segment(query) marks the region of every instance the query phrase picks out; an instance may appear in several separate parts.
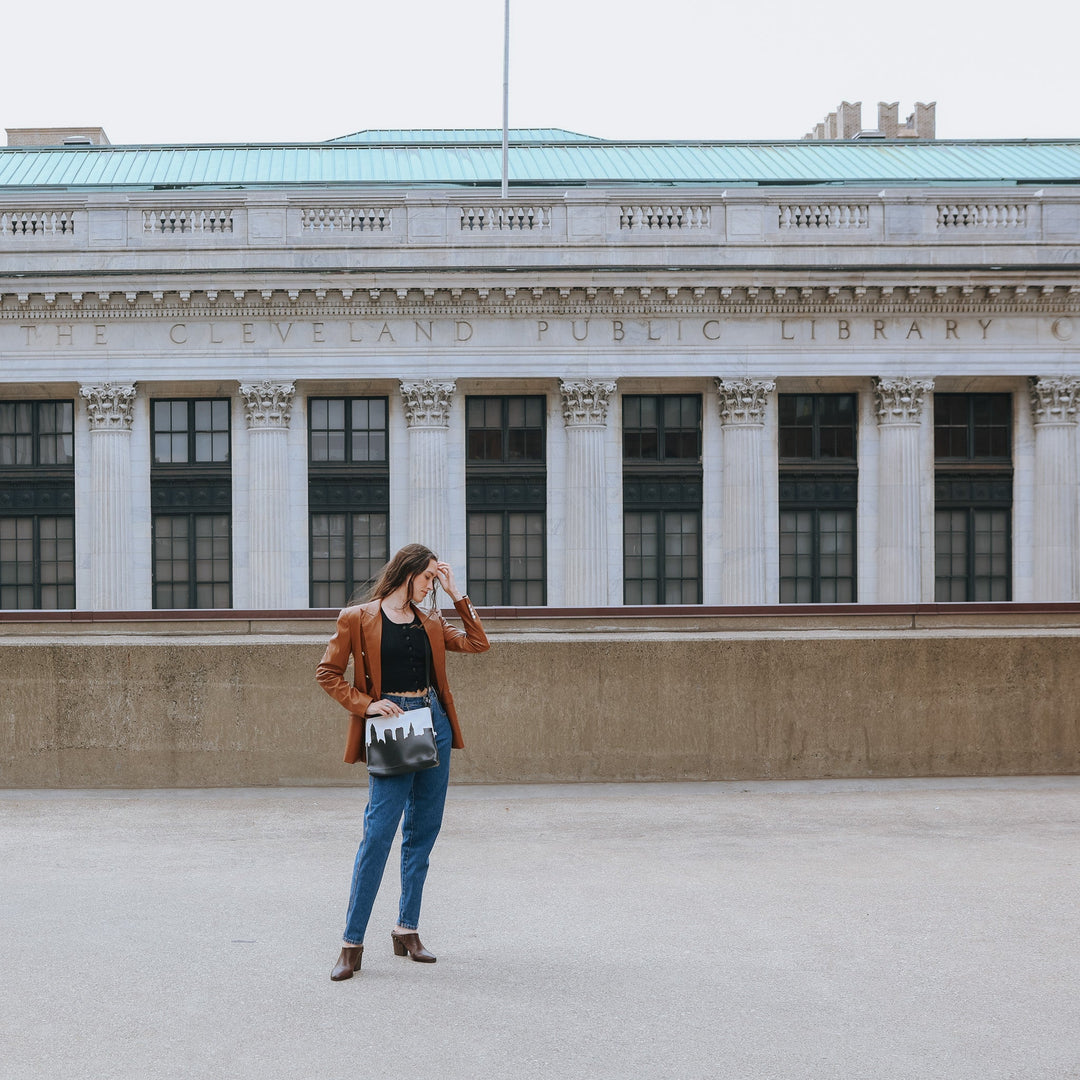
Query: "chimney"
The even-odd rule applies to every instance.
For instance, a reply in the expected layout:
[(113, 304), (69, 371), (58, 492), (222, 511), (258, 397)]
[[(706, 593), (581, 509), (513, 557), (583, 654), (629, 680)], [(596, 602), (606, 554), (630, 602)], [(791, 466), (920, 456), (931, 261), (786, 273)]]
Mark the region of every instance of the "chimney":
[(905, 125), (900, 125), (898, 119), (899, 102), (878, 102), (878, 129), (870, 131), (863, 130), (861, 124), (861, 102), (852, 103), (845, 101), (840, 104), (835, 112), (829, 113), (823, 124), (817, 124), (812, 131), (803, 136), (804, 140), (828, 141), (878, 138), (895, 139), (913, 138), (931, 140), (936, 137), (936, 103), (916, 103), (915, 110), (907, 119)]
[(898, 137), (898, 116), (899, 102), (888, 103), (884, 102), (878, 102), (878, 129), (886, 139), (894, 139)]
[(844, 100), (839, 106), (837, 113), (838, 121), (837, 125), (838, 131), (837, 137), (844, 140), (852, 139), (857, 136), (861, 129), (861, 102), (850, 103)]

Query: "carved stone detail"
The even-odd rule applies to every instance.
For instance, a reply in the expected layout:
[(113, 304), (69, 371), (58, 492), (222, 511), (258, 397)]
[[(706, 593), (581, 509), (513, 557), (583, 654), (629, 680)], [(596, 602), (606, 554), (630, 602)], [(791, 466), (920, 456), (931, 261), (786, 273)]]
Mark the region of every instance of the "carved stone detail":
[(774, 380), (742, 378), (728, 379), (717, 376), (716, 383), (719, 401), (720, 417), (723, 424), (742, 425), (764, 425), (768, 394), (776, 389)]
[(401, 383), (401, 392), (407, 424), (412, 428), (448, 428), (450, 411), (455, 386), (455, 382), (439, 382), (431, 379), (413, 383)]
[(913, 424), (919, 422), (925, 401), (925, 395), (933, 391), (934, 385), (933, 380), (901, 377), (891, 378), (879, 377), (874, 380), (874, 388), (879, 426), (887, 424)]
[(283, 383), (267, 380), (256, 384), (242, 384), (239, 389), (244, 402), (247, 425), (248, 429), (265, 429), (288, 428), (290, 419), (295, 387), (294, 383)]
[(86, 400), (89, 416), (90, 430), (130, 431), (133, 418), (133, 407), (136, 391), (135, 384), (105, 383), (80, 387), (80, 396)]
[(616, 383), (612, 381), (598, 381), (587, 379), (571, 381), (560, 380), (564, 421), (567, 427), (602, 427), (606, 425), (607, 413), (611, 397), (616, 392)]
[(1032, 411), (1035, 424), (1069, 423), (1077, 424), (1078, 397), (1080, 397), (1080, 377), (1032, 377), (1029, 382)]

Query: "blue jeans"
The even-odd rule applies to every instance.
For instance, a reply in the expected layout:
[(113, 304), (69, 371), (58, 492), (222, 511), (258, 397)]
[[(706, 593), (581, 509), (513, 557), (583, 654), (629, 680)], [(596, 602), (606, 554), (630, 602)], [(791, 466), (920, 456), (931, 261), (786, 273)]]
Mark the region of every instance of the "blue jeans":
[[(415, 930), (418, 925), (423, 890), (431, 852), (441, 827), (449, 777), (452, 734), (448, 717), (433, 692), (430, 699), (440, 763), (437, 767), (393, 777), (369, 776), (369, 797), (364, 816), (363, 836), (356, 858), (343, 940), (346, 945), (362, 945), (367, 925), (398, 825), (402, 823), (401, 867), (401, 894), (398, 922), (400, 926)], [(406, 711), (425, 706), (424, 699), (384, 695)]]

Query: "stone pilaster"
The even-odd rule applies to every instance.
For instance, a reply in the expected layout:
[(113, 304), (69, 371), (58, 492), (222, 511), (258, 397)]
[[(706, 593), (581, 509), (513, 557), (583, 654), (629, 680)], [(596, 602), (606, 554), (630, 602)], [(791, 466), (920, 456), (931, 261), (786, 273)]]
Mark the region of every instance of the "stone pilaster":
[(295, 388), (293, 384), (269, 381), (252, 384), (242, 384), (239, 388), (244, 407), (248, 438), (248, 521), (249, 603), (256, 609), (282, 609), (290, 606), (289, 583), (290, 579), (288, 461), (288, 431)]
[(566, 463), (565, 468), (566, 520), (564, 542), (566, 603), (573, 606), (603, 606), (608, 604), (607, 478), (606, 471), (605, 436), (609, 403), (616, 389), (616, 382), (586, 380), (560, 381), (564, 422), (566, 427)]
[(132, 585), (131, 574), (134, 527), (132, 512), (131, 433), (136, 390), (133, 384), (105, 383), (80, 386), (80, 396), (85, 400), (89, 417), (91, 457), (90, 529), (91, 593), (88, 606), (93, 610), (117, 610), (131, 606)]
[(401, 393), (408, 430), (409, 460), (408, 468), (409, 488), (409, 541), (424, 544), (442, 557), (449, 550), (450, 521), (448, 481), (449, 437), (449, 417), (455, 386), (453, 381), (424, 380), (417, 382), (401, 384)]
[(764, 495), (765, 417), (769, 396), (775, 389), (775, 381), (744, 378), (716, 378), (723, 436), (721, 551), (721, 604), (763, 604), (767, 602), (766, 508)]
[(879, 432), (878, 600), (882, 603), (918, 603), (922, 599), (923, 519), (924, 486), (932, 483), (932, 476), (923, 476), (923, 413), (926, 396), (933, 391), (933, 380), (899, 377), (875, 379), (874, 386)]
[(1077, 461), (1078, 447), (1077, 407), (1080, 396), (1080, 377), (1040, 377), (1029, 380), (1035, 436), (1034, 520), (1032, 529), (1034, 601), (1076, 601), (1079, 577), (1077, 548), (1079, 520)]

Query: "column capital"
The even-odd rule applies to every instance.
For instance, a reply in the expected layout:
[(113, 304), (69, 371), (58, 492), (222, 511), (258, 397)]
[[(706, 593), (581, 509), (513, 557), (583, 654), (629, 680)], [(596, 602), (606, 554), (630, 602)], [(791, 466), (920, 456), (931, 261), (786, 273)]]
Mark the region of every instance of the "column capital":
[(727, 425), (763, 426), (768, 394), (775, 390), (776, 382), (770, 379), (730, 378), (717, 377), (716, 381), (721, 423)]
[(407, 424), (411, 428), (447, 428), (449, 424), (449, 416), (455, 385), (455, 381), (443, 382), (429, 379), (411, 383), (401, 382), (401, 392)]
[(874, 391), (877, 408), (878, 426), (890, 424), (915, 424), (920, 421), (925, 400), (925, 395), (933, 391), (934, 386), (933, 379), (900, 377), (876, 377), (874, 381)]
[(133, 418), (133, 406), (136, 393), (135, 384), (119, 383), (86, 384), (80, 387), (80, 396), (86, 400), (89, 415), (90, 431), (130, 431)]
[(598, 381), (590, 379), (576, 380), (560, 380), (564, 422), (567, 427), (602, 427), (606, 425), (608, 409), (611, 397), (616, 392), (616, 381)]
[(248, 429), (288, 429), (295, 388), (295, 384), (266, 380), (259, 383), (240, 385), (239, 390), (243, 400), (247, 425)]
[(1080, 378), (1069, 376), (1063, 377), (1033, 377), (1028, 380), (1033, 417), (1035, 425), (1054, 424), (1076, 424), (1078, 401), (1080, 397)]

